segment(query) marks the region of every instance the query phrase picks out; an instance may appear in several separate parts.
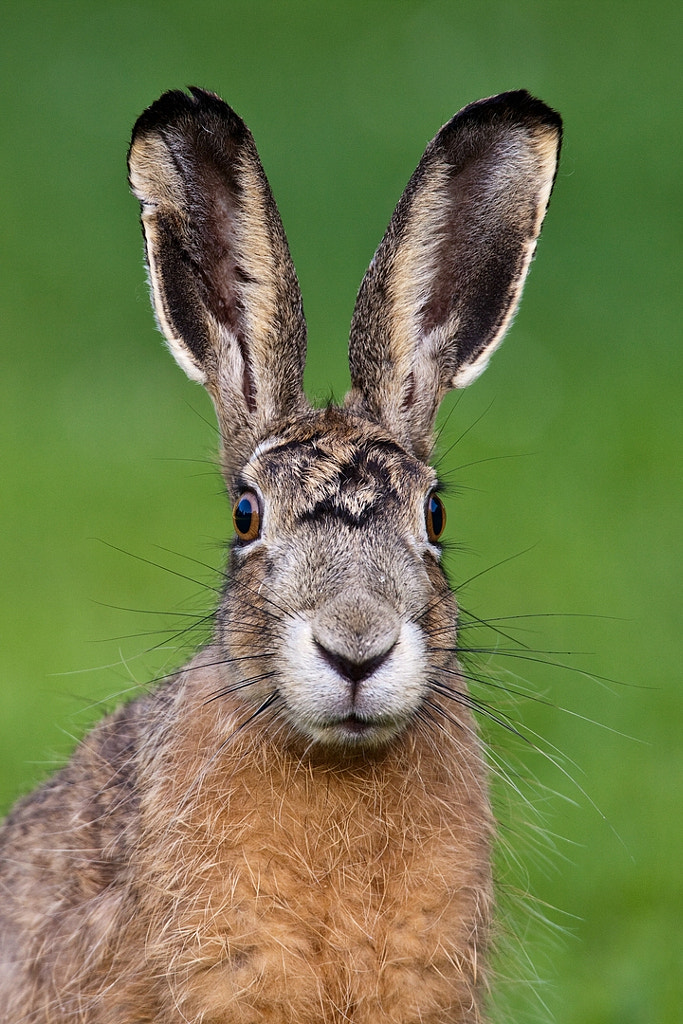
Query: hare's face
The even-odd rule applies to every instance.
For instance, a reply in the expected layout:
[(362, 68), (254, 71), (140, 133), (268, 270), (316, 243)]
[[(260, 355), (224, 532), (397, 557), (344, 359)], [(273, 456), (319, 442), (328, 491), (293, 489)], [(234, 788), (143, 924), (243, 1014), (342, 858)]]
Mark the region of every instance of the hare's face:
[[(272, 709), (308, 739), (332, 745), (375, 745), (388, 740), (418, 716), (429, 688), (432, 633), (447, 606), (446, 629), (453, 634), (453, 602), (439, 567), (440, 554), (430, 504), (434, 505), (435, 473), (379, 429), (345, 412), (333, 408), (307, 417), (260, 444), (236, 481), (237, 537), (233, 547), (230, 583), (218, 633), (231, 666), (237, 667), (245, 698), (262, 701), (267, 694), (278, 694)], [(439, 647), (453, 646), (453, 636), (439, 635)], [(240, 507), (253, 517), (249, 523), (240, 519)], [(257, 519), (257, 528), (240, 530)]]

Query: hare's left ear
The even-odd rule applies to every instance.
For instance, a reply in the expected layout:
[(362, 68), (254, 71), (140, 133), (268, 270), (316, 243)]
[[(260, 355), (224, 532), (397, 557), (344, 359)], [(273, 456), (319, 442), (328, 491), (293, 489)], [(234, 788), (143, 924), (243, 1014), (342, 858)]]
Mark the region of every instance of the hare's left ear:
[(153, 302), (159, 325), (175, 358), (191, 378), (205, 384), (215, 404), (223, 438), (225, 466), (228, 475), (249, 456), (251, 448), (270, 426), (307, 408), (302, 383), (306, 347), (306, 331), (299, 288), (280, 217), (247, 125), (217, 95), (192, 87), (190, 95), (176, 90), (165, 94), (140, 116), (135, 126), (128, 158), (131, 187), (140, 201)]
[(561, 137), (561, 117), (523, 90), (472, 103), (454, 116), (433, 139), (408, 184), (360, 288), (352, 323), (349, 352), (352, 386), (346, 405), (380, 422), (421, 458), (428, 455), (432, 446), (434, 421), (439, 403), (448, 389), (466, 386), (482, 372), (509, 325), (517, 305), (541, 227), (555, 177)]

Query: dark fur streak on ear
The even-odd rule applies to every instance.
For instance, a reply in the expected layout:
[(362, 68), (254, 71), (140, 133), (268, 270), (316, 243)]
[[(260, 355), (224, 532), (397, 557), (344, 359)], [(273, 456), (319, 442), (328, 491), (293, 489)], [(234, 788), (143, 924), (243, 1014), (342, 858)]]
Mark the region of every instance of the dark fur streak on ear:
[(251, 414), (255, 413), (257, 408), (256, 397), (256, 391), (253, 376), (248, 361), (246, 350), (244, 345), (240, 343), (240, 349), (243, 361), (242, 389), (248, 412)]
[(406, 379), (405, 390), (405, 394), (402, 403), (402, 411), (408, 411), (413, 405), (416, 397), (415, 376), (413, 371), (411, 371)]
[[(183, 338), (199, 365), (204, 366), (211, 360), (213, 350), (203, 318), (196, 313), (197, 305), (188, 300), (188, 296), (197, 291), (201, 292), (202, 301), (218, 323), (234, 337), (243, 360), (242, 390), (248, 411), (253, 414), (256, 410), (256, 388), (248, 357), (248, 348), (244, 334), (244, 309), (239, 297), (227, 295), (206, 272), (201, 262), (195, 260), (180, 241), (178, 231), (166, 216), (158, 215), (158, 234), (164, 238), (166, 257), (160, 266), (168, 317), (178, 335)], [(233, 274), (241, 281), (248, 281), (250, 277), (235, 265)]]
[(211, 346), (203, 319), (197, 314), (195, 305), (189, 299), (195, 291), (192, 274), (187, 269), (189, 258), (179, 241), (176, 228), (169, 223), (169, 218), (159, 215), (157, 224), (160, 246), (164, 248), (165, 256), (158, 269), (163, 281), (163, 290), (168, 317), (177, 335), (183, 338), (200, 366), (204, 365), (211, 354)]
[(235, 263), (234, 270), (235, 277), (240, 283), (249, 284), (256, 284), (256, 278), (246, 272), (241, 265)]

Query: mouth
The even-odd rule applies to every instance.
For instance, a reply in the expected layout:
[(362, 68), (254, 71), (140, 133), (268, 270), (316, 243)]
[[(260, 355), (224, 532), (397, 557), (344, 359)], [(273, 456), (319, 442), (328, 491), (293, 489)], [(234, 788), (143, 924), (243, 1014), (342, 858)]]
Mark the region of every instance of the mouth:
[(333, 724), (337, 727), (352, 735), (363, 736), (377, 727), (381, 727), (384, 723), (368, 721), (353, 713)]
[(399, 722), (392, 718), (382, 718), (368, 719), (352, 713), (328, 723), (324, 728), (324, 733), (320, 737), (324, 742), (336, 745), (340, 743), (344, 746), (377, 746), (392, 739), (400, 728)]

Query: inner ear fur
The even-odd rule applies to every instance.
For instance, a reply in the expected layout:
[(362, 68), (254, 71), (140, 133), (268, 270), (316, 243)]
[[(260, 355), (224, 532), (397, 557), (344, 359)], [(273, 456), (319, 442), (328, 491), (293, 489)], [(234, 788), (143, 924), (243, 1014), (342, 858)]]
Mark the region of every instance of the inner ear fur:
[(448, 389), (466, 386), (480, 374), (503, 337), (516, 310), (555, 178), (561, 138), (561, 117), (524, 91), (503, 94), (469, 105), (453, 117), (432, 140), (399, 201), (383, 239), (362, 282), (352, 320), (349, 351), (352, 386), (346, 404), (378, 420), (422, 458), (428, 456), (433, 443), (433, 426), (439, 403)]
[(306, 331), (300, 292), (281, 220), (249, 129), (233, 110), (216, 95), (193, 87), (189, 95), (180, 91), (167, 92), (140, 116), (134, 128), (129, 155), (130, 184), (140, 203), (152, 297), (157, 320), (173, 355), (191, 378), (205, 384), (214, 401), (225, 442), (246, 435), (256, 439), (272, 423), (306, 407), (302, 384), (306, 347)]

